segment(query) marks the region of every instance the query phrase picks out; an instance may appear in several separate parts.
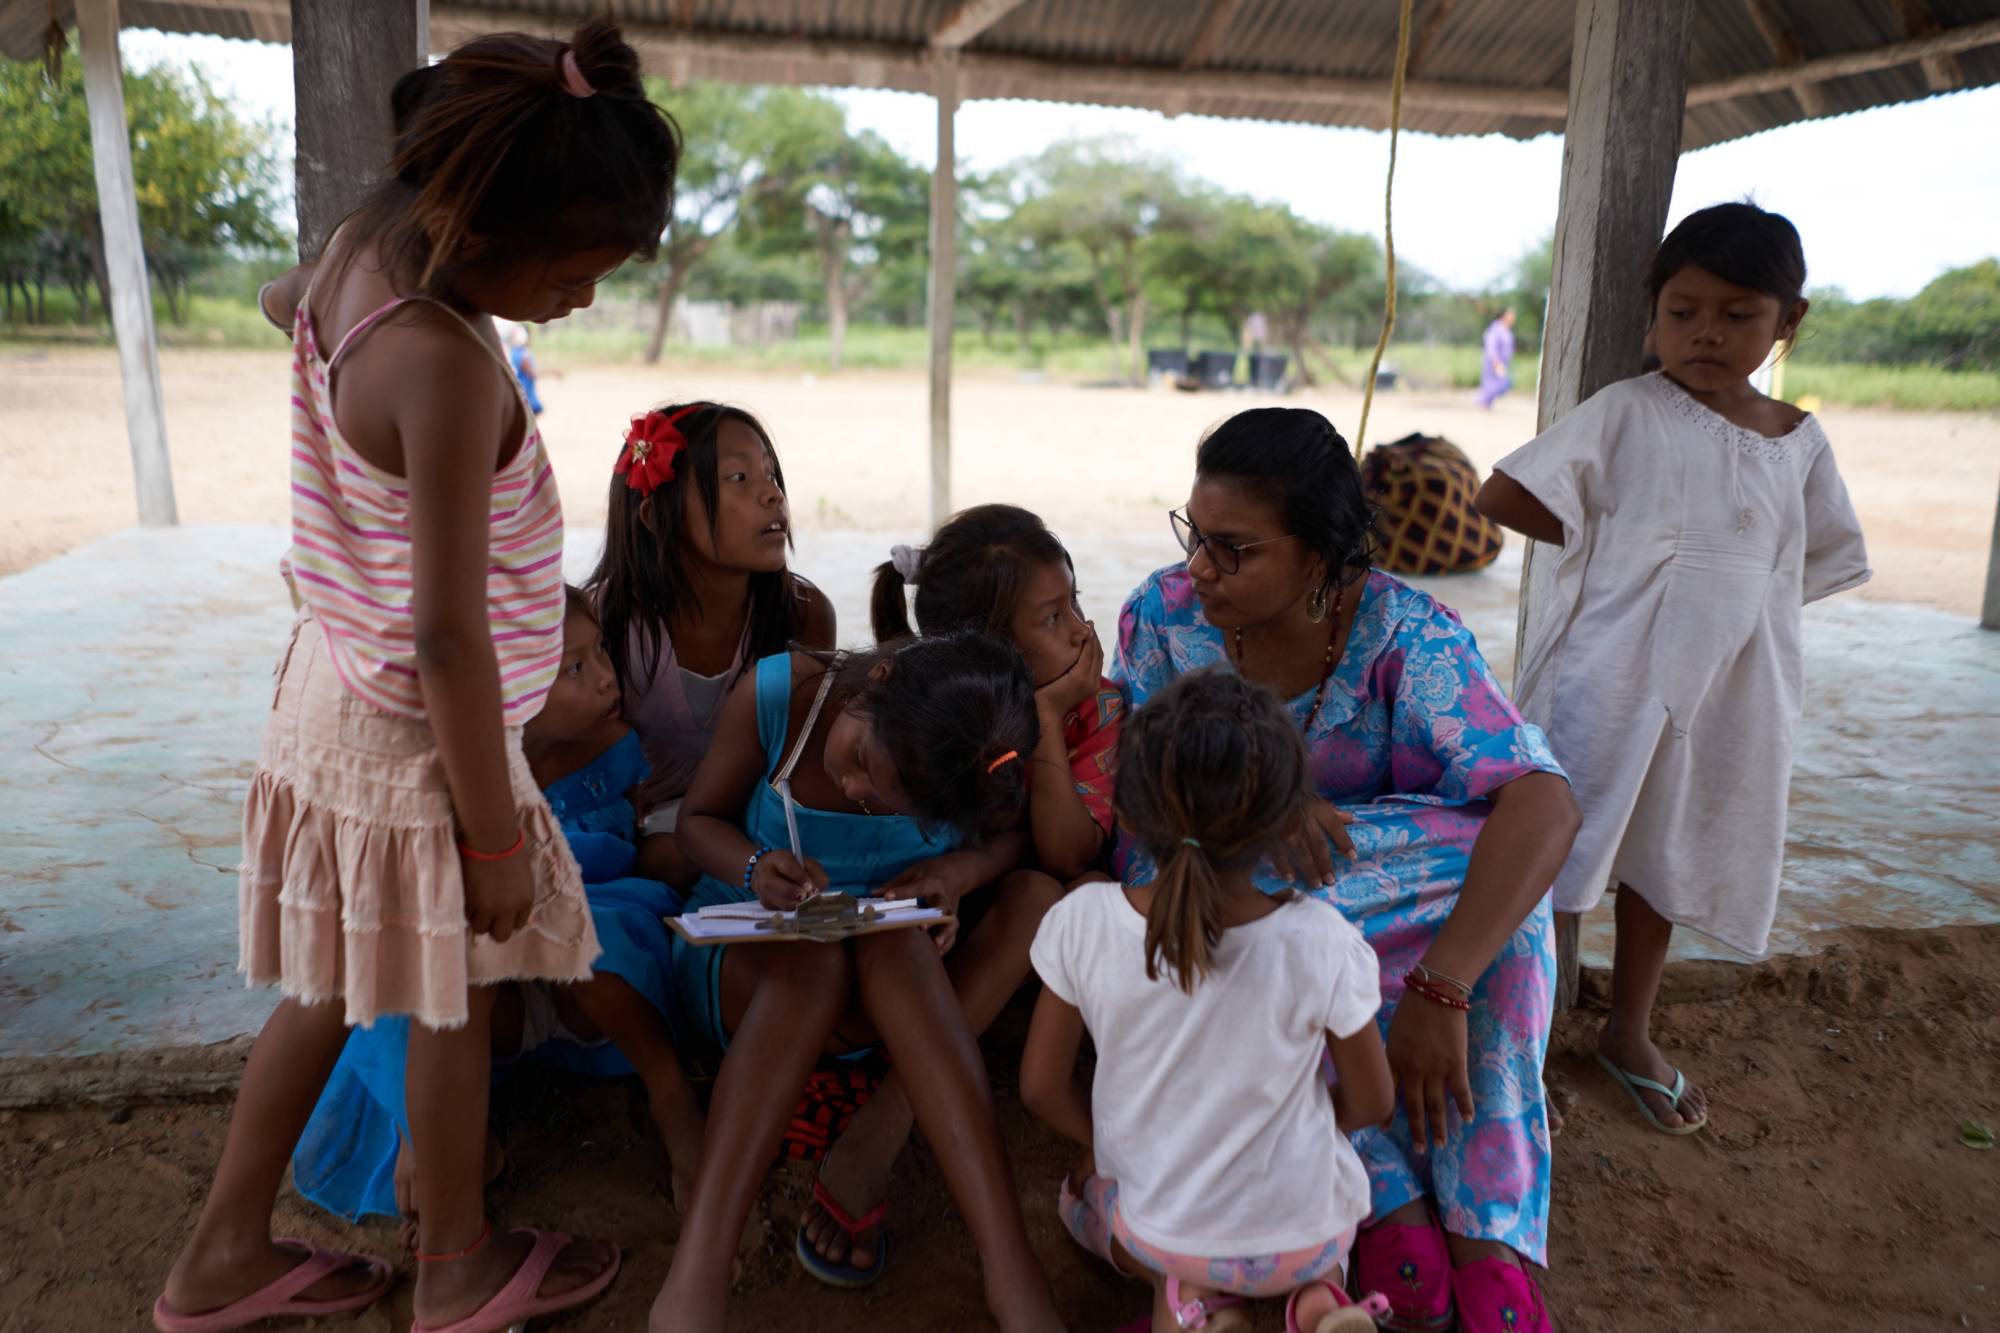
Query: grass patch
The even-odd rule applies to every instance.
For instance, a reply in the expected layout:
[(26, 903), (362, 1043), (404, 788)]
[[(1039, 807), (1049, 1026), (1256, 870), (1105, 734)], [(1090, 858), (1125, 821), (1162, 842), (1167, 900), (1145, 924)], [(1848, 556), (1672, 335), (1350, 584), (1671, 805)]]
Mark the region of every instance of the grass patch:
[[(1941, 367), (1822, 363), (1801, 359), (1787, 363), (1783, 388), (1786, 398), (1815, 397), (1828, 406), (1877, 407), (1913, 411), (2000, 412), (2000, 372), (1946, 370)], [(1024, 349), (1011, 330), (999, 330), (990, 342), (976, 330), (963, 329), (954, 335), (954, 366), (960, 371), (1001, 374), (1037, 373), (1065, 381), (1105, 380), (1120, 372), (1123, 362), (1105, 337), (1076, 332), (1034, 334)], [(274, 348), (281, 344), (250, 298), (235, 294), (197, 292), (187, 297), (181, 323), (172, 322), (164, 300), (155, 297), (155, 321), (160, 341), (167, 347)], [(668, 345), (675, 362), (787, 373), (829, 373), (831, 344), (823, 325), (805, 325), (797, 337), (762, 347)], [(1420, 390), (1470, 390), (1478, 385), (1481, 352), (1478, 347), (1409, 343), (1391, 345), (1383, 360), (1408, 386)], [(849, 328), (843, 364), (852, 369), (920, 371), (927, 362), (928, 336), (922, 328), (859, 324)], [(649, 337), (642, 331), (558, 326), (539, 335), (537, 348), (557, 361), (637, 364)], [(50, 290), (46, 324), (0, 323), (0, 345), (112, 345), (110, 326), (101, 313), (91, 324), (75, 324), (75, 299), (69, 292)], [(1365, 374), (1372, 348), (1314, 348), (1311, 366), (1321, 379), (1357, 386)], [(1538, 357), (1525, 353), (1514, 362), (1515, 393), (1533, 394), (1537, 387)], [(1149, 344), (1168, 345), (1177, 335), (1177, 329), (1163, 326)], [(1198, 336), (1195, 351), (1209, 344)]]
[(1873, 365), (1846, 363), (1819, 364), (1792, 362), (1785, 367), (1783, 395), (1795, 403), (1800, 397), (1815, 396), (1828, 405), (1891, 408), (1912, 411), (2000, 412), (2000, 372), (1949, 370), (1934, 366)]

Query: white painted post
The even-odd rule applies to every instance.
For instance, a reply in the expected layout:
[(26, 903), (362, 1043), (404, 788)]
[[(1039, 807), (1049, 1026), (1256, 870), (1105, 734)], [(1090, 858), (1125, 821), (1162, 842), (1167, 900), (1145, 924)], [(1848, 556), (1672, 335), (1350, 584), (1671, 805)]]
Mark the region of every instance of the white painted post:
[(958, 96), (959, 56), (956, 49), (932, 51), (934, 89), (937, 105), (937, 154), (930, 199), (930, 248), (928, 278), (930, 486), (929, 517), (933, 531), (951, 515), (951, 422), (950, 385), (955, 295), (957, 204), (954, 125)]
[(119, 352), (126, 416), (140, 522), (144, 526), (171, 526), (177, 523), (150, 292), (137, 211), (131, 149), (122, 88), (122, 64), (118, 48), (119, 12), (117, 0), (77, 0), (75, 11), (80, 36), (110, 311)]
[[(1642, 286), (1643, 271), (1661, 236), (1672, 190), (1683, 120), (1691, 0), (1579, 0), (1571, 56), (1561, 195), (1539, 385), (1539, 423), (1542, 430), (1609, 383), (1638, 373), (1649, 314)], [(1531, 541), (1523, 567), (1516, 649), (1516, 690), (1521, 687), (1528, 646), (1549, 608), (1555, 559)], [(1578, 922), (1573, 913), (1557, 917), (1558, 1006), (1574, 1004), (1579, 981)]]
[(1983, 629), (2000, 631), (2000, 501), (1996, 501), (1996, 512), (1984, 592), (1980, 624)]

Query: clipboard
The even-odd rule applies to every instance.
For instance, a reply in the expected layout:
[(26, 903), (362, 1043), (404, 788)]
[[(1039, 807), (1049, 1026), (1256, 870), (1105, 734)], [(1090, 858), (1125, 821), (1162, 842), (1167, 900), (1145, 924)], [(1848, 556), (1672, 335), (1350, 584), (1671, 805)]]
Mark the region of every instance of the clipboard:
[(755, 901), (715, 904), (665, 920), (684, 941), (696, 945), (814, 942), (832, 942), (885, 931), (933, 926), (954, 919), (952, 913), (911, 900), (861, 898), (830, 891), (789, 912), (772, 910)]

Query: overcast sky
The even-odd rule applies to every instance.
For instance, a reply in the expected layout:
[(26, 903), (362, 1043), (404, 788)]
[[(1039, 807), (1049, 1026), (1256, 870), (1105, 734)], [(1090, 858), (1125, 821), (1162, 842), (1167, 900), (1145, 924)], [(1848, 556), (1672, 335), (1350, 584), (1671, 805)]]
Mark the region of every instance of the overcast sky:
[[(1943, 270), (2000, 253), (2000, 87), (1785, 127), (1683, 156), (1669, 221), (1710, 203), (1746, 197), (1791, 216), (1805, 239), (1812, 285), (1838, 285), (1854, 296), (1910, 295)], [(1070, 136), (1120, 136), (1180, 163), (1191, 174), (1342, 228), (1380, 235), (1387, 136), (1382, 132), (1161, 115), (1137, 110), (1022, 102), (974, 102), (963, 105), (957, 120), (958, 157), (969, 170), (991, 169)], [(1558, 200), (1562, 139), (1551, 134), (1524, 143), (1499, 137), (1441, 138), (1411, 133), (1400, 144), (1395, 202), (1398, 254), (1455, 287), (1478, 287), (1505, 277), (1515, 259), (1553, 229)], [(291, 125), (291, 66), (287, 47), (129, 31), (122, 37), (127, 61), (139, 68), (162, 59), (196, 63), (248, 113)], [(906, 155), (928, 167), (935, 159), (935, 115), (926, 96), (884, 92), (839, 92), (853, 124), (878, 131)]]

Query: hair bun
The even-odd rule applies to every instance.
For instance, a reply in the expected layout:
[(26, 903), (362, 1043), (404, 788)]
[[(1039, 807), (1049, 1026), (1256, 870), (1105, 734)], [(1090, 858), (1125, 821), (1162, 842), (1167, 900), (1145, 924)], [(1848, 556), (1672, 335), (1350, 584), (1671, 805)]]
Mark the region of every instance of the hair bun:
[(577, 28), (569, 41), (569, 54), (573, 56), (579, 71), (595, 92), (643, 93), (640, 59), (635, 49), (625, 41), (620, 28), (607, 17), (588, 21)]

